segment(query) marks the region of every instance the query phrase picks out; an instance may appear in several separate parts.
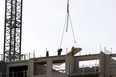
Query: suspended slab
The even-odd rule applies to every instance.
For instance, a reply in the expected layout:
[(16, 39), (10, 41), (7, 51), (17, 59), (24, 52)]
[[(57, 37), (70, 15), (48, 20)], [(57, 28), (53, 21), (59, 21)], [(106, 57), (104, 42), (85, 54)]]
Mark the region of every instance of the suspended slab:
[(73, 55), (73, 56), (82, 50), (82, 48), (76, 48), (72, 47), (71, 51), (68, 53), (66, 54), (69, 55)]

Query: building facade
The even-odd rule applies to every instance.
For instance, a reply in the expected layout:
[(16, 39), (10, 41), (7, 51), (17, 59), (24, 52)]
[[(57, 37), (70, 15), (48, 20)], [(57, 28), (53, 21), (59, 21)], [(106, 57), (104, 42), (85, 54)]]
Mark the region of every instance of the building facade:
[[(32, 58), (28, 60), (17, 61), (13, 62), (5, 62), (1, 61), (0, 64), (0, 77), (116, 77), (116, 54), (106, 54), (103, 52), (98, 53), (100, 54), (96, 54), (80, 55), (76, 56), (74, 55), (82, 49), (79, 48), (75, 48), (71, 50), (71, 52), (66, 55), (50, 56), (46, 57)], [(92, 61), (97, 60), (99, 63), (92, 66), (81, 66), (80, 68), (81, 62), (86, 61)]]

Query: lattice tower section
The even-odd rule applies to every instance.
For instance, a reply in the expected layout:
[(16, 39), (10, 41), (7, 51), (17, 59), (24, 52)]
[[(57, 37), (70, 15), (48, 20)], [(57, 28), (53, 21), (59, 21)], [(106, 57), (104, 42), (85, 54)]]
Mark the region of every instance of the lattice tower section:
[(4, 53), (3, 60), (6, 61), (16, 61), (21, 59), (21, 42), (22, 26), (22, 0), (6, 0), (5, 3), (5, 20), (4, 35)]

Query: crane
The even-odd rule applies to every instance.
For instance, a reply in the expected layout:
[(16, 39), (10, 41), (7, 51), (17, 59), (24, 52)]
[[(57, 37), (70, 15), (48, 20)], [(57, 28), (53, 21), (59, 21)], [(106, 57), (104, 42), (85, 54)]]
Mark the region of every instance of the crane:
[(21, 43), (22, 27), (22, 0), (5, 0), (5, 14), (4, 29), (4, 45), (3, 54), (4, 52), (3, 56), (3, 60), (6, 61), (16, 61), (21, 59)]

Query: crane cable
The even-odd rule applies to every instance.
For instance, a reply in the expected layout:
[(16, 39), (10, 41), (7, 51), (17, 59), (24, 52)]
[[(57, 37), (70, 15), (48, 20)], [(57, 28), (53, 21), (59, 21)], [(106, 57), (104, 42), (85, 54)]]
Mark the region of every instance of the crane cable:
[[(68, 28), (67, 27), (69, 26), (66, 27), (66, 22), (67, 18), (66, 20), (67, 16), (65, 19), (65, 21), (62, 34), (60, 44), (60, 49), (62, 46), (63, 40), (65, 31), (65, 27), (66, 28), (66, 32), (68, 32)], [(75, 36), (73, 27), (72, 22), (70, 17), (69, 15), (69, 19), (71, 27), (73, 37), (74, 43), (75, 44), (78, 46), (78, 44), (77, 44)]]
[(61, 38), (60, 47), (61, 48), (63, 40), (65, 29), (66, 27), (66, 32), (68, 32), (68, 28), (69, 22), (70, 20), (71, 30), (72, 28), (72, 33), (74, 41), (74, 45), (75, 43), (78, 47), (78, 43), (77, 45), (76, 40), (73, 27), (72, 24), (71, 18), (69, 12), (69, 0), (67, 0), (67, 12), (65, 20), (64, 26)]
[(60, 44), (60, 49), (62, 47), (63, 37), (64, 37), (65, 27), (66, 20), (67, 16), (65, 19), (65, 21), (62, 34)]
[[(71, 18), (70, 18), (70, 24), (71, 24), (72, 34), (73, 34), (74, 43), (77, 44), (78, 47), (78, 45), (76, 41), (75, 34), (74, 33), (73, 25), (72, 24)], [(69, 16), (70, 17), (70, 16)]]

